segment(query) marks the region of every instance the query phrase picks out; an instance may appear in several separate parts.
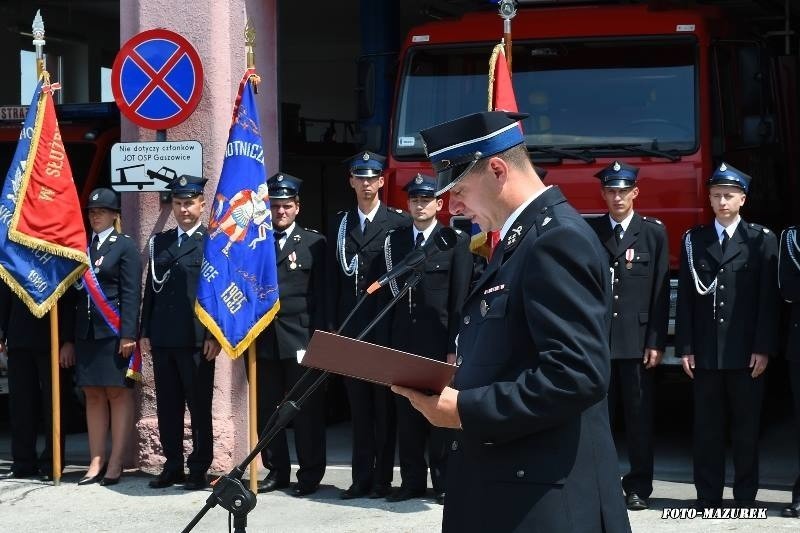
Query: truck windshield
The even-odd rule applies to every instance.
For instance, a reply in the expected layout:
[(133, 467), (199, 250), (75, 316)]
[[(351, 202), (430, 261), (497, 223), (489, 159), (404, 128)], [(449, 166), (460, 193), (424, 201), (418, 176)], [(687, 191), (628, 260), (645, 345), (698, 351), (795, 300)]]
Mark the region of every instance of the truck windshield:
[[(513, 54), (513, 83), (519, 111), (531, 115), (522, 122), (527, 144), (532, 151), (539, 147), (606, 151), (631, 151), (631, 146), (674, 153), (691, 153), (697, 145), (697, 43), (693, 36), (647, 38), (515, 42)], [(488, 106), (488, 62), (493, 44), (423, 47), (411, 49), (406, 57), (394, 123), (393, 152), (399, 158), (419, 159), (425, 154), (418, 131), (465, 114), (486, 110)]]

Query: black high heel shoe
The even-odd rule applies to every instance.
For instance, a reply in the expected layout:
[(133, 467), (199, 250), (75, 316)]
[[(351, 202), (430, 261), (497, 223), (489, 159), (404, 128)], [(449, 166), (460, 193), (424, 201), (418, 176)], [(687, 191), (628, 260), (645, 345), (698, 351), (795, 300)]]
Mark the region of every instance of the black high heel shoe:
[(105, 471), (106, 473), (107, 464), (104, 464), (98, 473), (94, 476), (86, 476), (79, 480), (77, 484), (79, 486), (92, 484), (100, 482), (104, 479)]
[[(116, 485), (120, 480), (122, 473), (122, 469), (120, 466), (119, 473), (116, 477), (104, 476), (99, 484), (102, 486), (107, 486)], [(108, 469), (105, 470), (108, 471)]]
[(101, 486), (108, 486), (115, 485), (120, 482), (121, 475), (120, 473), (120, 475), (114, 478), (107, 477), (103, 477), (99, 484)]

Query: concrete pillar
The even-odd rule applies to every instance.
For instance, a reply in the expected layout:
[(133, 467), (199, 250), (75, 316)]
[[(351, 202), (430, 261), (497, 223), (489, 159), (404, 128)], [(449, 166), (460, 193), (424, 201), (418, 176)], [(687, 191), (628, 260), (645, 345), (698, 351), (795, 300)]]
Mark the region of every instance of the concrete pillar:
[[(257, 32), (257, 69), (264, 80), (257, 95), (268, 173), (277, 167), (277, 130), (276, 65), (277, 58), (276, 27), (276, 0), (231, 0), (224, 2), (212, 0), (132, 0), (120, 2), (120, 45), (142, 30), (165, 28), (181, 34), (197, 49), (204, 68), (203, 96), (195, 112), (183, 123), (167, 132), (167, 140), (199, 140), (203, 146), (204, 174), (209, 180), (206, 189), (208, 209), (217, 185), (231, 119), (233, 102), (245, 66), (244, 37), (245, 22), (249, 17)], [(233, 361), (222, 353), (217, 360), (213, 407), (215, 444), (213, 470), (228, 470), (247, 454), (247, 388), (242, 360)], [(146, 255), (145, 246), (150, 235), (176, 225), (168, 204), (160, 205), (156, 193), (129, 193), (123, 195), (123, 229), (139, 241), (143, 262)], [(158, 471), (163, 461), (157, 434), (156, 409), (151, 361), (145, 359), (144, 382), (139, 395), (137, 425), (136, 464), (144, 470)], [(156, 132), (137, 127), (123, 118), (121, 137), (123, 141), (154, 141)]]

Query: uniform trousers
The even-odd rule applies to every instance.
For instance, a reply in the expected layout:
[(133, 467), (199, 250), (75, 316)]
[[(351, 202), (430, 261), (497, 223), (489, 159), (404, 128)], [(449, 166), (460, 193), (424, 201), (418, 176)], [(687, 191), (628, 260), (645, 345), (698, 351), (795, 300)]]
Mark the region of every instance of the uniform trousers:
[[(396, 396), (397, 429), (402, 487), (413, 490), (420, 489), (424, 490), (427, 486), (428, 465), (430, 466), (431, 478), (434, 491), (438, 494), (445, 492), (446, 460), (452, 435), (449, 439), (450, 429), (433, 427), (422, 414), (413, 407), (407, 398), (400, 396)], [(428, 461), (424, 458), (427, 444)]]
[(694, 369), (694, 398), (694, 479), (698, 499), (717, 501), (722, 499), (725, 477), (725, 446), (726, 422), (729, 422), (735, 473), (733, 487), (734, 500), (755, 500), (759, 485), (758, 437), (764, 386), (764, 375), (753, 380), (750, 369), (714, 370)]
[[(292, 422), (299, 467), (296, 477), (300, 483), (309, 487), (318, 485), (324, 476), (326, 465), (326, 446), (324, 393), (323, 389), (317, 389), (304, 403)], [(287, 392), (291, 389), (306, 370), (293, 359), (259, 359), (257, 363), (258, 387), (258, 415), (259, 427), (261, 431)], [(281, 430), (261, 454), (262, 461), (270, 470), (270, 477), (282, 483), (290, 481), (290, 459), (285, 431)], [(314, 381), (308, 377), (304, 382), (309, 385)]]
[[(52, 405), (50, 355), (46, 350), (35, 350), (8, 348), (9, 411), (11, 440), (12, 471), (23, 474), (34, 473), (39, 470), (46, 474), (52, 474)], [(43, 452), (37, 458), (37, 440), (40, 419), (44, 420), (45, 442)], [(66, 395), (68, 383), (66, 379), (61, 379), (62, 400)], [(61, 430), (61, 454), (63, 466), (65, 432)], [(62, 406), (67, 405), (62, 401)]]
[(188, 405), (191, 420), (192, 450), (187, 459), (186, 464), (190, 473), (203, 474), (209, 469), (213, 458), (212, 405), (215, 362), (206, 360), (200, 347), (178, 348), (153, 347), (152, 351), (157, 405), (157, 416), (161, 443), (166, 460), (164, 470), (172, 472), (183, 472), (184, 409)]
[(623, 410), (626, 432), (626, 440), (631, 471), (622, 478), (622, 485), (626, 494), (635, 493), (644, 498), (651, 496), (654, 464), (653, 451), (653, 369), (646, 369), (640, 357), (633, 359), (612, 359), (611, 364), (611, 376), (608, 395), (609, 417), (613, 424), (617, 403), (621, 400)]
[(396, 422), (394, 408), (394, 395), (388, 387), (346, 377), (344, 380), (351, 412), (352, 424), (352, 483), (363, 490), (390, 485), (392, 480), (396, 438)]

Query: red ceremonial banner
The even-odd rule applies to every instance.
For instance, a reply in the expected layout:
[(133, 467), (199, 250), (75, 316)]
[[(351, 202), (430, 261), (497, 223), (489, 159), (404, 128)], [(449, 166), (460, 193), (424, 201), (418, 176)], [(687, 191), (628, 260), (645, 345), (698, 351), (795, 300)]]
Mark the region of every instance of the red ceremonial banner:
[(87, 242), (80, 205), (70, 166), (57, 121), (51, 92), (47, 85), (41, 92), (30, 150), (20, 186), (15, 210), (9, 228), (10, 239), (26, 246), (78, 261), (88, 265)]
[[(490, 57), (489, 68), (488, 110), (493, 111), (499, 111), (518, 112), (518, 110), (510, 73), (504, 50), (504, 44), (496, 44)], [(490, 258), (493, 251), (499, 241), (499, 232), (493, 231), (487, 233), (483, 232), (473, 235), (471, 239), (470, 248), (474, 253)]]

